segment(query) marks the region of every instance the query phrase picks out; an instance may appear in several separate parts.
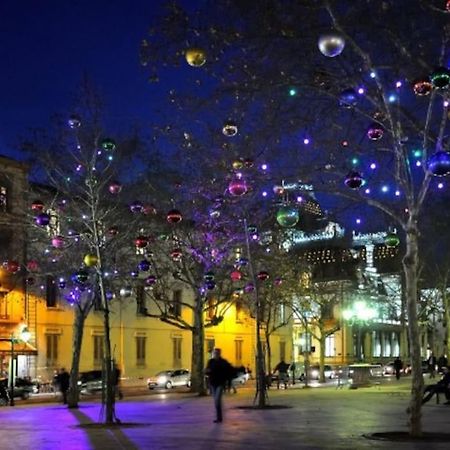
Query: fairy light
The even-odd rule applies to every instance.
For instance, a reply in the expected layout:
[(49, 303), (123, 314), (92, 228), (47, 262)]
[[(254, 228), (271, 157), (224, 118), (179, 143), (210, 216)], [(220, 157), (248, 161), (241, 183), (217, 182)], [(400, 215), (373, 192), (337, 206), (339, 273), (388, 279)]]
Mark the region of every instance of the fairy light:
[(377, 166), (376, 163), (371, 163), (370, 165), (370, 169), (375, 170)]
[(262, 194), (263, 197), (267, 197), (268, 194), (267, 191), (263, 191)]
[(395, 191), (395, 196), (399, 197), (400, 195), (400, 191), (398, 190)]
[(370, 188), (366, 188), (365, 191), (366, 194), (370, 194), (371, 191)]
[(440, 189), (443, 189), (444, 185), (442, 182), (439, 182), (437, 186), (439, 190)]
[(359, 87), (357, 92), (359, 93), (357, 94), (363, 95), (365, 93), (365, 89), (363, 87)]
[(310, 139), (308, 138), (304, 138), (303, 141), (304, 144), (307, 145), (310, 143)]
[(389, 187), (387, 185), (383, 185), (381, 189), (381, 190), (383, 193), (387, 193), (389, 191)]

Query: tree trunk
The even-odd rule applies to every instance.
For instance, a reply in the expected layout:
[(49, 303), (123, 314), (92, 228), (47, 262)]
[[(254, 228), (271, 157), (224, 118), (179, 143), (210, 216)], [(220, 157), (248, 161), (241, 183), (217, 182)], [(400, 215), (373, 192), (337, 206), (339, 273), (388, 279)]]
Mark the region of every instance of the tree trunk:
[(255, 290), (256, 318), (256, 331), (257, 359), (256, 363), (257, 373), (257, 389), (258, 407), (262, 408), (266, 407), (266, 378), (265, 361), (263, 347), (261, 337), (261, 315), (262, 315), (259, 291), (257, 286)]
[(270, 374), (271, 374), (272, 370), (271, 359), (272, 358), (271, 351), (270, 339), (270, 335), (267, 331), (267, 329), (266, 328), (265, 335), (266, 351), (267, 373)]
[(408, 317), (408, 327), (411, 357), (412, 375), (412, 384), (410, 404), (407, 410), (408, 414), (408, 423), (410, 436), (417, 437), (422, 436), (421, 410), (423, 390), (424, 385), (421, 364), (420, 340), (417, 313), (417, 298), (418, 282), (417, 278), (418, 258), (418, 230), (417, 226), (416, 215), (411, 213), (406, 228), (406, 253), (403, 259), (403, 265), (405, 276), (405, 282), (406, 302)]
[(78, 382), (79, 374), (79, 364), (80, 360), (84, 329), (84, 325), (86, 317), (86, 312), (78, 307), (75, 307), (75, 318), (73, 326), (72, 349), (72, 363), (70, 373), (70, 382), (68, 396), (68, 408), (78, 408), (79, 394)]
[(206, 391), (204, 377), (204, 370), (205, 366), (204, 355), (204, 332), (203, 309), (203, 299), (197, 297), (194, 312), (194, 322), (192, 330), (192, 345), (191, 368), (191, 392), (195, 392), (202, 396), (206, 395)]
[(324, 383), (325, 381), (324, 366), (325, 360), (325, 342), (326, 336), (322, 325), (320, 325), (319, 328), (320, 337), (319, 340), (319, 381), (320, 383)]

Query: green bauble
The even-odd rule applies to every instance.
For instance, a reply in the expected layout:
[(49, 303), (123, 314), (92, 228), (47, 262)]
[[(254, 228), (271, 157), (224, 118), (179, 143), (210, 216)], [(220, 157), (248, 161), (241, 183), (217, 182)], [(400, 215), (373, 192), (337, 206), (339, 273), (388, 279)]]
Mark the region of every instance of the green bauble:
[(114, 151), (116, 147), (116, 145), (115, 141), (110, 138), (104, 138), (101, 142), (101, 148), (106, 151)]
[(285, 228), (293, 227), (298, 223), (299, 219), (299, 213), (298, 209), (292, 206), (283, 206), (277, 211), (276, 219), (279, 225)]
[(397, 234), (391, 232), (386, 235), (384, 242), (387, 248), (392, 248), (399, 246), (400, 240)]

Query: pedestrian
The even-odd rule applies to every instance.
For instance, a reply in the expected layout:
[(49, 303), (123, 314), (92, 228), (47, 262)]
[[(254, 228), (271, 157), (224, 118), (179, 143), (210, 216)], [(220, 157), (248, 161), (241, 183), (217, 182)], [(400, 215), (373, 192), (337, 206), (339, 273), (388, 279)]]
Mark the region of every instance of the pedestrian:
[(292, 375), (292, 384), (295, 385), (295, 374), (296, 366), (294, 361), (293, 361), (290, 366), (290, 368)]
[(222, 402), (222, 398), (223, 392), (232, 372), (232, 367), (230, 363), (221, 356), (221, 349), (217, 348), (213, 350), (212, 358), (208, 361), (205, 373), (208, 377), (210, 391), (213, 397), (216, 413), (216, 418), (213, 423), (220, 423), (223, 421)]
[(430, 400), (434, 394), (444, 393), (447, 400), (446, 405), (450, 405), (450, 372), (448, 367), (444, 366), (442, 367), (443, 373), (441, 380), (438, 383), (431, 385), (425, 387), (424, 394), (422, 401), (422, 405), (423, 404)]
[(401, 371), (403, 367), (403, 364), (399, 356), (394, 361), (394, 369), (396, 377), (397, 380), (401, 379), (400, 378)]
[(282, 358), (280, 362), (275, 366), (274, 371), (274, 372), (278, 372), (277, 389), (279, 389), (281, 383), (284, 384), (284, 388), (287, 389), (288, 385), (288, 374), (289, 364), (286, 363), (283, 358)]
[(61, 368), (57, 376), (57, 382), (59, 386), (59, 388), (62, 394), (63, 404), (67, 404), (67, 394), (69, 389), (70, 381), (70, 376), (68, 372), (67, 372), (65, 368)]
[(427, 361), (429, 374), (429, 378), (435, 378), (436, 370), (436, 366), (437, 362), (436, 357), (435, 357), (433, 352), (431, 352), (429, 357)]
[(443, 354), (439, 357), (437, 364), (438, 364), (438, 372), (442, 372), (443, 371), (443, 367), (447, 367), (448, 363), (447, 361), (447, 357)]
[(123, 395), (121, 390), (120, 389), (120, 382), (121, 372), (117, 364), (115, 363), (114, 362), (113, 369), (113, 375), (114, 387), (115, 395), (118, 396), (119, 400), (123, 399)]

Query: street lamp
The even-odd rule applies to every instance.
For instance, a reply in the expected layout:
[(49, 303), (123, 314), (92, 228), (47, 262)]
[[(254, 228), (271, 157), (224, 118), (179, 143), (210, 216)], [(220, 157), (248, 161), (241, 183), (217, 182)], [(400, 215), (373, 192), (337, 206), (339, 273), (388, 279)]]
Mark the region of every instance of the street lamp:
[(0, 341), (10, 342), (11, 346), (11, 352), (10, 367), (9, 378), (8, 382), (10, 393), (10, 406), (15, 406), (14, 397), (15, 373), (15, 362), (14, 345), (21, 341), (27, 343), (31, 336), (31, 334), (25, 325), (19, 333), (19, 338), (15, 337), (13, 332), (9, 338), (0, 338)]
[(353, 303), (350, 308), (343, 310), (342, 315), (343, 319), (349, 322), (353, 325), (358, 325), (357, 344), (356, 348), (357, 352), (357, 358), (360, 362), (362, 358), (361, 349), (361, 337), (362, 325), (375, 319), (378, 317), (378, 313), (376, 309), (370, 306), (364, 301), (360, 300)]

